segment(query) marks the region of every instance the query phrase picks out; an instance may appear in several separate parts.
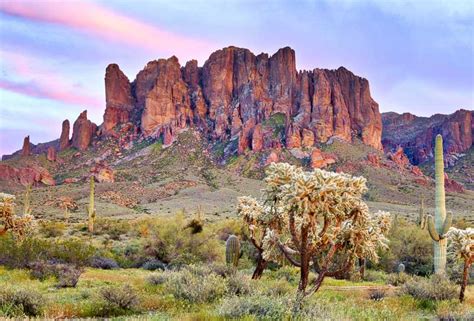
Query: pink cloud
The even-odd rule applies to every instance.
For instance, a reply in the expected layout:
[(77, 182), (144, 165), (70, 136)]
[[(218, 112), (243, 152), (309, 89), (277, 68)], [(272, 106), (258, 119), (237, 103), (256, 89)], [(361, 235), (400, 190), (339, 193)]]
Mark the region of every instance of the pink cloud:
[(91, 34), (97, 37), (145, 49), (152, 52), (161, 51), (177, 53), (186, 56), (192, 53), (207, 53), (213, 45), (206, 41), (187, 37), (163, 30), (154, 25), (149, 24), (132, 18), (95, 3), (72, 1), (10, 1), (0, 1), (0, 10), (7, 14), (21, 17), (35, 21), (58, 24)]
[(85, 96), (81, 94), (76, 94), (59, 86), (48, 86), (41, 83), (32, 81), (26, 82), (16, 82), (4, 79), (0, 79), (0, 88), (6, 90), (20, 94), (33, 97), (60, 101), (68, 104), (81, 105), (87, 107), (101, 108), (104, 104), (98, 98)]
[(8, 79), (0, 79), (0, 88), (23, 95), (34, 97), (54, 100), (69, 104), (80, 105), (89, 108), (104, 108), (103, 99), (91, 95), (70, 84), (71, 80), (57, 73), (51, 71), (38, 61), (38, 59), (21, 54), (4, 51), (0, 51), (0, 55), (3, 60), (2, 64), (17, 78), (23, 79), (21, 81)]

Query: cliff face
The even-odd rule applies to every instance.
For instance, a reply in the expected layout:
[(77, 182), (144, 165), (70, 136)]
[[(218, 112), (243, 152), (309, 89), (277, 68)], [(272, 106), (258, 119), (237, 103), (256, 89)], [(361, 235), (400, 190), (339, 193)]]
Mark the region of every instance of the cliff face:
[(266, 146), (275, 145), (275, 142), (266, 142), (259, 125), (275, 114), (284, 114), (286, 133), (280, 137), (280, 144), (290, 147), (326, 142), (332, 135), (348, 141), (357, 136), (366, 144), (381, 150), (382, 123), (377, 103), (371, 98), (368, 81), (353, 74), (342, 67), (336, 70), (296, 71), (295, 51), (288, 47), (283, 48), (270, 57), (266, 54), (255, 55), (247, 49), (228, 47), (213, 53), (201, 68), (194, 59), (181, 67), (176, 57), (149, 62), (143, 70), (138, 73), (132, 84), (115, 64), (109, 65), (106, 72), (106, 108), (102, 133), (109, 133), (119, 125), (132, 121), (140, 128), (145, 137), (166, 137), (169, 142), (178, 130), (191, 126), (200, 127), (212, 140), (227, 140), (239, 137), (239, 152), (254, 148), (259, 151)]
[(474, 111), (470, 111), (461, 109), (450, 115), (443, 115), (439, 114), (428, 117), (420, 117), (407, 113), (401, 115), (393, 112), (382, 114), (383, 126), (383, 132), (382, 141), (385, 151), (391, 151), (401, 146), (414, 165), (424, 162), (433, 157), (434, 138), (439, 134), (443, 135), (444, 151), (447, 155), (446, 159), (449, 163), (449, 155), (463, 152), (471, 148), (474, 140)]

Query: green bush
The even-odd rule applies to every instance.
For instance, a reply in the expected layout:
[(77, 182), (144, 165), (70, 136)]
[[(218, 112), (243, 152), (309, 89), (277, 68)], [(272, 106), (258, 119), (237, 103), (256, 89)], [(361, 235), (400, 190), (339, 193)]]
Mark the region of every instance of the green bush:
[(405, 283), (402, 288), (402, 293), (410, 295), (417, 299), (424, 300), (432, 300), (437, 301), (455, 299), (458, 295), (458, 287), (447, 279), (446, 277), (438, 275), (434, 275), (429, 278), (420, 278), (411, 280)]
[(42, 260), (54, 260), (79, 266), (84, 266), (88, 264), (91, 257), (98, 251), (94, 247), (78, 239), (56, 240), (33, 238), (27, 238), (21, 243), (17, 242), (10, 236), (4, 236), (0, 238), (0, 265), (4, 265), (10, 268), (27, 268), (30, 263)]
[(251, 279), (247, 276), (242, 273), (237, 271), (236, 273), (233, 273), (227, 277), (226, 282), (227, 280), (227, 285), (228, 293), (234, 295), (248, 295), (254, 292), (255, 288), (255, 282), (252, 283)]
[(178, 299), (182, 299), (194, 303), (200, 303), (211, 302), (223, 296), (227, 290), (226, 282), (223, 278), (214, 273), (208, 267), (191, 265), (178, 271), (167, 271), (163, 272), (163, 275), (166, 279), (164, 286), (166, 291)]
[(40, 225), (40, 233), (44, 235), (46, 237), (58, 237), (63, 235), (67, 226), (64, 223), (60, 222), (47, 221), (43, 221)]
[(3, 314), (8, 317), (12, 317), (27, 316), (35, 317), (41, 315), (45, 301), (41, 294), (31, 289), (7, 289), (0, 291), (0, 316)]
[(395, 286), (400, 286), (414, 279), (413, 277), (403, 272), (399, 273), (392, 273), (387, 276), (386, 280), (387, 284), (389, 284)]
[(147, 240), (144, 248), (146, 256), (155, 258), (167, 264), (176, 265), (190, 264), (200, 262), (209, 262), (218, 261), (223, 259), (222, 252), (222, 246), (210, 230), (204, 229), (201, 233), (193, 234), (191, 230), (185, 228), (187, 223), (183, 214), (179, 214), (172, 217), (149, 221), (144, 223), (147, 230)]
[(386, 282), (388, 276), (385, 272), (376, 270), (369, 269), (365, 271), (364, 277), (364, 281), (375, 282)]
[(432, 241), (427, 230), (421, 230), (417, 225), (408, 222), (403, 219), (396, 219), (388, 236), (390, 242), (388, 250), (383, 249), (379, 250), (380, 260), (376, 267), (380, 268), (389, 273), (394, 272), (400, 263), (405, 264), (405, 273), (423, 276), (431, 275), (433, 269), (432, 246)]
[(101, 297), (105, 300), (107, 306), (112, 310), (118, 309), (128, 311), (133, 310), (137, 307), (138, 303), (138, 297), (132, 287), (127, 285), (123, 287), (108, 287), (101, 290), (100, 293)]
[(55, 277), (59, 282), (55, 285), (59, 288), (72, 287), (76, 286), (82, 273), (81, 269), (69, 264), (62, 264), (55, 262), (38, 261), (33, 263), (29, 266), (31, 271), (30, 272), (31, 276), (42, 281), (50, 277)]

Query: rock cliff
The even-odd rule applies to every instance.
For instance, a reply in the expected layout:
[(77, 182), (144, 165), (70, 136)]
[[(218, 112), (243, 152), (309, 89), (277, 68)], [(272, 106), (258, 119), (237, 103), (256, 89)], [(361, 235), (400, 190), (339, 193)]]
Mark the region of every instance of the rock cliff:
[(472, 146), (474, 139), (474, 111), (465, 110), (461, 109), (450, 115), (445, 115), (437, 114), (430, 117), (420, 117), (407, 113), (403, 114), (399, 114), (392, 112), (382, 114), (383, 126), (383, 132), (382, 141), (385, 151), (390, 152), (402, 147), (405, 153), (410, 159), (413, 164), (423, 163), (433, 157), (434, 138), (440, 133), (443, 137), (445, 158), (448, 163), (452, 155), (466, 151)]
[(108, 134), (116, 127), (131, 121), (138, 126), (145, 137), (166, 137), (167, 141), (173, 141), (173, 136), (180, 130), (190, 126), (200, 127), (213, 140), (225, 140), (240, 138), (238, 151), (242, 153), (253, 146), (257, 151), (276, 142), (266, 142), (259, 125), (276, 113), (284, 115), (286, 129), (279, 142), (289, 148), (309, 147), (317, 143), (323, 143), (335, 136), (350, 142), (355, 136), (368, 145), (381, 150), (382, 123), (377, 103), (371, 98), (368, 81), (353, 74), (343, 67), (336, 70), (315, 69), (311, 71), (297, 71), (295, 53), (290, 47), (280, 49), (272, 56), (263, 53), (256, 56), (246, 48), (228, 47), (212, 53), (201, 68), (195, 60), (187, 62), (183, 68), (176, 57), (150, 61), (131, 84), (115, 63), (106, 68), (106, 108), (102, 130), (102, 134)]

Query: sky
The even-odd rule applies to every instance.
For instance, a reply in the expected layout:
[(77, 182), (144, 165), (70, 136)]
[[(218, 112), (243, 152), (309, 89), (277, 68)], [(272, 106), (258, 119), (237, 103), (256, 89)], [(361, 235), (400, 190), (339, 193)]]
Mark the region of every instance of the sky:
[(156, 0), (96, 0), (0, 0), (0, 156), (21, 149), (23, 138), (28, 134), (33, 143), (45, 142), (59, 138), (62, 121), (66, 118), (73, 122), (82, 110), (88, 109), (88, 117), (98, 124), (102, 123), (105, 101), (104, 77), (106, 65), (117, 62), (130, 80), (151, 60), (176, 55), (183, 66), (189, 59), (197, 59), (201, 67), (211, 52), (230, 45), (248, 48), (256, 54), (263, 52), (271, 54), (283, 47), (290, 46), (296, 51), (297, 69), (329, 68), (334, 69), (343, 66), (370, 81), (372, 97), (379, 103), (381, 111), (410, 112), (424, 117), (437, 113), (451, 113), (461, 108), (474, 110), (474, 1), (466, 0), (290, 0), (284, 1), (226, 0)]

